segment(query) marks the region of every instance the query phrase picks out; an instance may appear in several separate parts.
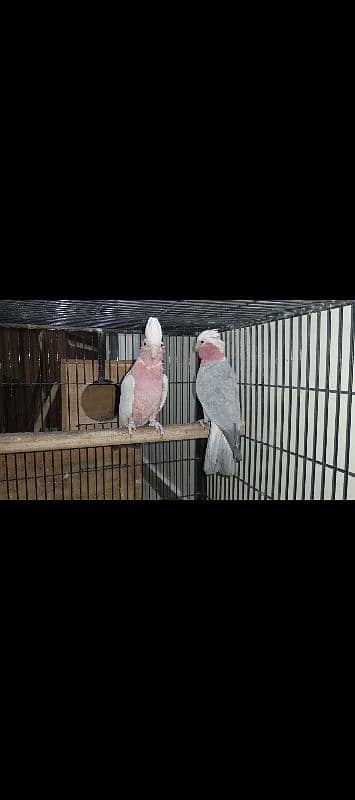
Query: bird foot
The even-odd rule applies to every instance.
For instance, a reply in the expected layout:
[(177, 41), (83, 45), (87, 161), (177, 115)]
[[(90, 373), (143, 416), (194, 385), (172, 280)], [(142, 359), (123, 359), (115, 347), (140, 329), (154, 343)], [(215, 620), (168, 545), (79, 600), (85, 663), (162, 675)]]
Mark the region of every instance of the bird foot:
[(204, 430), (208, 428), (208, 424), (209, 424), (207, 420), (198, 420), (198, 422)]
[(132, 435), (132, 431), (135, 430), (136, 430), (136, 426), (132, 419), (130, 420), (128, 424), (128, 431), (130, 438)]
[(164, 432), (162, 425), (156, 420), (150, 420), (149, 422), (149, 426), (152, 427), (153, 427), (159, 432), (161, 437), (163, 436)]

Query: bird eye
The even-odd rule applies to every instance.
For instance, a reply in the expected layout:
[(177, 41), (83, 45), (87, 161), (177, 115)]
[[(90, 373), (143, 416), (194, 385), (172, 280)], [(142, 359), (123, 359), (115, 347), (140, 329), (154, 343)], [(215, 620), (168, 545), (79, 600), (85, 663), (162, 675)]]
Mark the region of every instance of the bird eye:
[(145, 340), (144, 342), (144, 346), (145, 348), (147, 344)]

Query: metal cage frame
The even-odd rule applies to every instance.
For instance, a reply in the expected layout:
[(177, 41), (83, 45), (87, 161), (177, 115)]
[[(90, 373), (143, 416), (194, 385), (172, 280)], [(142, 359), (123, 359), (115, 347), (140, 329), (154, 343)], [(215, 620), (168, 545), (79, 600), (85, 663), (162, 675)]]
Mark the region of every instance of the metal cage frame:
[[(130, 447), (84, 448), (78, 454), (73, 450), (32, 454), (1, 455), (0, 496), (4, 499), (122, 499), (275, 500), (346, 499), (355, 497), (354, 432), (354, 300), (240, 300), (54, 301), (0, 300), (0, 435), (28, 431), (60, 431), (63, 409), (63, 392), (74, 391), (77, 404), (83, 364), (92, 362), (92, 376), (97, 352), (97, 328), (106, 329), (109, 378), (114, 360), (129, 367), (137, 354), (147, 316), (157, 315), (163, 326), (169, 384), (168, 400), (161, 419), (163, 425), (192, 425), (201, 415), (195, 391), (197, 359), (192, 350), (195, 337), (204, 328), (216, 327), (223, 332), (227, 356), (239, 379), (242, 415), (246, 428), (242, 441), (242, 459), (233, 478), (206, 477), (203, 471), (205, 443), (202, 437), (183, 441), (151, 442)], [(63, 379), (63, 364), (73, 362), (74, 379)], [(78, 410), (77, 417), (67, 430), (82, 429)], [(114, 478), (122, 475), (123, 490), (118, 493)], [(54, 397), (54, 385), (60, 390)]]

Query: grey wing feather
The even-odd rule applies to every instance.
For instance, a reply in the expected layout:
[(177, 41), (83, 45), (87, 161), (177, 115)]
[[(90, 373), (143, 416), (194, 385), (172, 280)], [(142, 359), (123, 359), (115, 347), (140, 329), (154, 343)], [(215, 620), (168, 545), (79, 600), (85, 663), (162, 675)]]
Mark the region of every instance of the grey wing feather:
[(129, 372), (124, 378), (121, 385), (121, 390), (119, 410), (119, 427), (127, 427), (132, 414), (134, 398), (135, 380), (134, 376)]
[(232, 450), (234, 458), (239, 460), (240, 454), (240, 413), (239, 390), (237, 377), (227, 361), (223, 360), (212, 363), (204, 367), (200, 367), (197, 377), (196, 388), (197, 395), (204, 409), (211, 421), (215, 423), (225, 436)]
[(163, 388), (162, 392), (161, 403), (158, 412), (158, 414), (163, 407), (166, 401), (168, 390), (168, 379), (166, 374), (164, 374), (163, 377)]

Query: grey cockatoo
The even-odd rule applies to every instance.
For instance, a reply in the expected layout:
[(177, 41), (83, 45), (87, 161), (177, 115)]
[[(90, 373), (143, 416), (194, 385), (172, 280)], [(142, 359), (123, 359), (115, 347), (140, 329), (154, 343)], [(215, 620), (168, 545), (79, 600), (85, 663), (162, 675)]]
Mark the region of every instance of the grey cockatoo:
[(165, 404), (168, 388), (168, 380), (163, 368), (163, 351), (162, 330), (158, 319), (150, 317), (145, 328), (145, 338), (137, 360), (131, 369), (122, 380), (119, 413), (119, 427), (128, 427), (129, 435), (138, 426), (144, 426), (148, 421), (150, 426), (155, 427), (163, 436), (163, 429), (161, 425), (155, 418)]
[(195, 349), (201, 360), (196, 383), (196, 392), (203, 409), (205, 423), (211, 421), (210, 432), (205, 457), (204, 470), (206, 474), (219, 474), (231, 476), (235, 474), (235, 463), (241, 460), (240, 445), (240, 413), (239, 388), (236, 375), (226, 359), (224, 344), (217, 330), (206, 330), (198, 336)]

